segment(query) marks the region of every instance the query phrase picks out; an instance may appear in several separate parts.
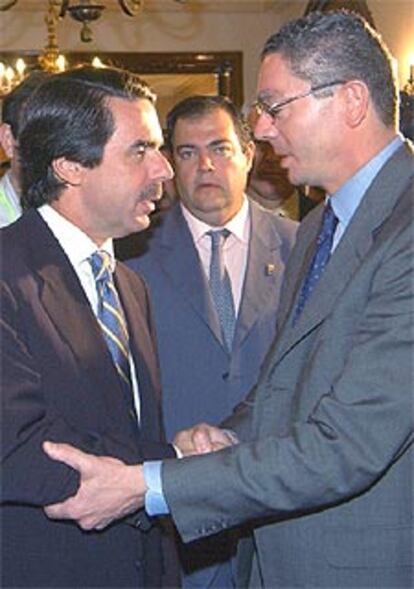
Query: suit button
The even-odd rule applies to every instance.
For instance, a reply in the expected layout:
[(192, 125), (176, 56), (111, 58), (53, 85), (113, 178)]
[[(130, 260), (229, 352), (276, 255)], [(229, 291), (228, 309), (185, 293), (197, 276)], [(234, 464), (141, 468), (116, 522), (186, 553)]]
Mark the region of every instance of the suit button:
[(224, 381), (228, 380), (230, 375), (229, 376), (229, 372), (226, 372), (222, 374), (222, 378)]

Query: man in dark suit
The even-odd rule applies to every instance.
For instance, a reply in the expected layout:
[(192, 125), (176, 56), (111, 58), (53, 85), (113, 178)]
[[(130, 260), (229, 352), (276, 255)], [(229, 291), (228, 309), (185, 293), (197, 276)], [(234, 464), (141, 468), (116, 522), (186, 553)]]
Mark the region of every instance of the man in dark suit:
[[(208, 455), (135, 466), (134, 476), (144, 474), (146, 484), (135, 492), (151, 514), (170, 510), (184, 541), (193, 541), (250, 520), (255, 522), (255, 539), (240, 547), (239, 585), (252, 587), (409, 588), (413, 587), (413, 443), (414, 261), (413, 208), (414, 159), (412, 146), (397, 134), (397, 87), (391, 56), (378, 35), (359, 18), (345, 12), (314, 13), (285, 25), (265, 45), (259, 74), (257, 138), (269, 141), (280, 155), (293, 183), (322, 186), (328, 193), (327, 202), (320, 205), (303, 220), (286, 272), (276, 338), (264, 364), (256, 388), (225, 425), (233, 429), (233, 445)], [(204, 426), (180, 435), (190, 445), (206, 450), (228, 444), (226, 430)], [(50, 446), (54, 458), (77, 464), (82, 472), (92, 461), (72, 447)], [(76, 518), (73, 505), (55, 506), (49, 514)], [(92, 507), (94, 498), (78, 495), (74, 502), (81, 512)], [(94, 477), (104, 476), (105, 464), (94, 464)], [(112, 494), (99, 495), (105, 505)], [(101, 507), (93, 512), (98, 523)]]
[[(116, 70), (95, 71), (88, 68), (50, 78), (28, 101), (18, 142), (23, 174), (23, 202), (28, 211), (16, 223), (1, 231), (1, 396), (2, 400), (1, 587), (161, 587), (164, 568), (160, 535), (141, 511), (128, 520), (123, 519), (106, 531), (86, 533), (73, 523), (50, 521), (41, 507), (75, 494), (80, 483), (77, 471), (48, 459), (42, 450), (43, 440), (66, 440), (96, 455), (109, 454), (129, 464), (147, 458), (175, 456), (174, 450), (163, 441), (159, 408), (160, 386), (154, 335), (147, 290), (136, 275), (112, 259), (112, 238), (146, 228), (163, 180), (172, 176), (171, 168), (159, 151), (162, 136), (153, 102), (155, 98), (147, 86), (138, 79)], [(98, 249), (111, 257), (115, 286), (127, 324), (129, 341), (126, 361), (131, 373), (131, 384), (124, 387), (98, 322), (99, 297), (89, 258)]]
[[(163, 414), (168, 438), (172, 439), (177, 432), (201, 421), (218, 424), (243, 400), (256, 381), (260, 367), (274, 336), (283, 274), (298, 224), (266, 211), (245, 196), (245, 189), (254, 151), (249, 129), (231, 102), (222, 96), (193, 96), (178, 103), (167, 116), (167, 136), (180, 200), (163, 217), (148, 239), (146, 253), (129, 262), (130, 267), (142, 274), (149, 286), (154, 313), (160, 362), (163, 397)], [(232, 563), (228, 559), (235, 550), (235, 543), (227, 533), (223, 538), (199, 543), (195, 546), (182, 546), (181, 555), (185, 572), (184, 587), (233, 587)], [(235, 310), (235, 327), (230, 348), (226, 343), (209, 284), (211, 256), (211, 230), (229, 230), (223, 249), (225, 267), (229, 275)]]

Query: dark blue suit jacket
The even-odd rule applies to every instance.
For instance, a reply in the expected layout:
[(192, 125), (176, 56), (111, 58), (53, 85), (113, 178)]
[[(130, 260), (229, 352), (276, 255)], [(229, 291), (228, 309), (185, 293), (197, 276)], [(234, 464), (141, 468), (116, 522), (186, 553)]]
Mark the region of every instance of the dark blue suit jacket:
[(150, 526), (145, 515), (117, 522), (103, 532), (82, 532), (75, 523), (52, 521), (45, 516), (42, 507), (63, 500), (77, 491), (78, 473), (63, 464), (50, 460), (41, 449), (43, 440), (67, 442), (96, 455), (111, 455), (130, 463), (173, 455), (172, 449), (163, 441), (159, 408), (159, 374), (147, 293), (142, 281), (122, 265), (117, 265), (115, 278), (129, 326), (132, 352), (138, 375), (141, 405), (141, 428), (131, 414), (132, 402), (123, 393), (111, 358), (92, 310), (72, 266), (55, 238), (37, 212), (31, 210), (14, 224), (0, 231), (1, 260), (0, 309), (2, 432), (1, 454), (2, 466), (1, 528), (2, 532), (1, 563), (1, 587), (152, 587), (161, 585), (163, 570), (159, 532)]

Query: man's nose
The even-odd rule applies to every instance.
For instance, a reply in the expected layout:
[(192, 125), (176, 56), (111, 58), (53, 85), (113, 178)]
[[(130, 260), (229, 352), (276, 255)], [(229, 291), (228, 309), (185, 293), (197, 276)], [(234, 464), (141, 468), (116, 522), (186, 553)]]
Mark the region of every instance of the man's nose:
[(200, 151), (198, 155), (198, 168), (203, 171), (208, 171), (214, 168), (214, 167), (211, 156), (207, 151)]
[(272, 139), (278, 135), (278, 130), (275, 124), (273, 119), (267, 114), (265, 112), (261, 112), (257, 117), (254, 127), (254, 135), (257, 140), (264, 141), (269, 141), (269, 139)]
[(153, 169), (152, 169), (154, 180), (160, 181), (164, 181), (172, 179), (174, 175), (174, 172), (172, 167), (168, 160), (160, 151), (154, 150), (153, 155), (154, 159), (153, 164)]

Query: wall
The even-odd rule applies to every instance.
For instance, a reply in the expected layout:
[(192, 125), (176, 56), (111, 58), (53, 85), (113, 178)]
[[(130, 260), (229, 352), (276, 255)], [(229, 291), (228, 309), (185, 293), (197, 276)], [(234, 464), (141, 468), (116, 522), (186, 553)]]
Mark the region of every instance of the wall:
[(398, 62), (400, 86), (404, 86), (409, 76), (409, 67), (410, 63), (414, 65), (414, 0), (369, 0), (369, 5), (375, 20), (376, 26)]
[[(217, 1), (197, 0), (186, 5), (177, 4), (170, 0), (147, 0), (144, 12), (133, 19), (121, 14), (119, 8), (108, 8), (98, 22), (93, 25), (94, 41), (88, 45), (82, 44), (79, 39), (80, 27), (67, 16), (59, 26), (59, 43), (62, 50), (95, 50), (143, 52), (152, 51), (242, 51), (244, 59), (244, 91), (246, 101), (254, 96), (259, 53), (266, 38), (288, 19), (303, 14), (306, 2), (299, 0), (283, 0), (276, 2), (268, 0), (221, 0)], [(414, 2), (410, 0), (370, 0), (368, 4), (373, 14), (377, 27), (400, 63), (400, 80), (402, 85), (407, 78), (410, 52), (414, 56)], [(44, 16), (43, 3), (38, 0), (20, 0), (19, 6), (0, 14), (0, 51), (42, 48), (46, 40), (46, 28), (43, 21)]]

